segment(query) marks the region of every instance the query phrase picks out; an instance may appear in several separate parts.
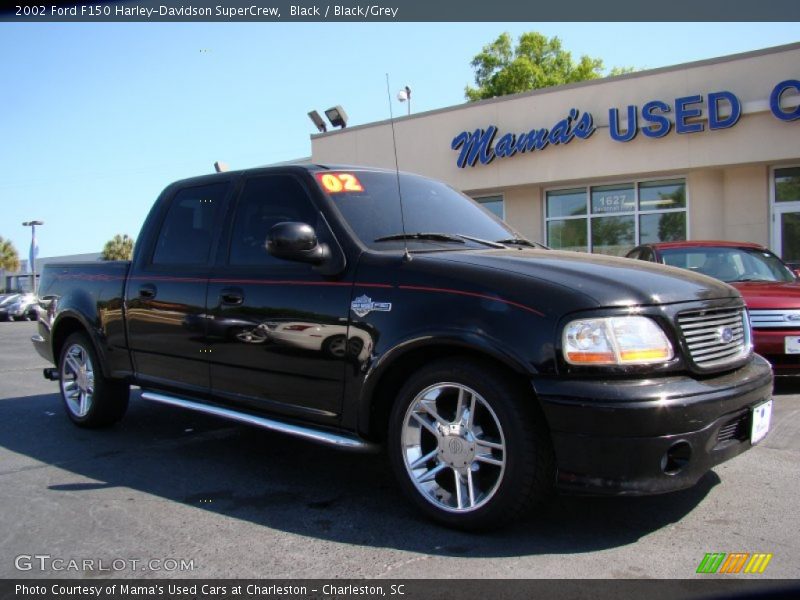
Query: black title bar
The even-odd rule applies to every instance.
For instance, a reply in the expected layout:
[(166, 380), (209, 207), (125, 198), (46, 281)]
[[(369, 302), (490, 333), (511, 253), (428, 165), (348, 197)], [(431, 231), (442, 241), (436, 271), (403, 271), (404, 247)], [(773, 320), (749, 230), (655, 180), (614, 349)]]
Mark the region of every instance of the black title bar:
[[(366, 1), (338, 0), (334, 3), (318, 2), (293, 2), (277, 0), (140, 0), (111, 2), (102, 0), (78, 3), (49, 0), (45, 2), (13, 2), (11, 6), (0, 10), (0, 21), (13, 22), (299, 22), (506, 22), (590, 21), (641, 22), (668, 21), (778, 21), (800, 21), (800, 3), (796, 0), (770, 0), (766, 2), (754, 2), (750, 0), (675, 0), (667, 5), (659, 5), (638, 0), (614, 0), (607, 2), (592, 0), (574, 0), (570, 3), (551, 0), (378, 0)], [(602, 25), (598, 24), (598, 32), (602, 33)]]

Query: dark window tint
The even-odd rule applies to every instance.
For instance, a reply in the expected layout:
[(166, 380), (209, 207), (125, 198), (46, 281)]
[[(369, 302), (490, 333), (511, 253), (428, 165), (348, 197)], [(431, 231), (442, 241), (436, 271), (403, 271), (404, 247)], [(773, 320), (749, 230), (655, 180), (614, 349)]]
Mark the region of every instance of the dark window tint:
[(302, 185), (294, 177), (283, 175), (256, 177), (247, 181), (237, 206), (232, 235), (230, 255), (230, 265), (263, 265), (267, 263), (276, 263), (287, 264), (287, 261), (273, 257), (266, 250), (265, 243), (271, 228), (279, 222), (304, 222), (316, 228), (317, 222), (317, 211)]
[[(490, 215), (471, 199), (443, 183), (407, 174), (400, 174), (399, 179), (395, 173), (356, 171), (356, 175), (362, 187), (361, 191), (334, 193), (330, 195), (342, 215), (364, 244), (379, 250), (395, 250), (404, 246), (403, 240), (387, 241), (375, 241), (387, 236), (400, 235), (403, 229), (398, 192), (398, 184), (401, 190), (406, 234), (427, 233), (459, 234), (487, 240), (497, 240), (521, 236)], [(457, 243), (426, 240), (408, 240), (408, 245), (414, 249), (432, 249), (436, 247), (459, 248)], [(466, 240), (462, 247), (471, 247), (474, 243)]]
[(188, 188), (179, 191), (173, 199), (160, 231), (153, 258), (153, 264), (169, 265), (178, 264), (206, 264), (209, 259), (214, 228), (214, 224), (218, 221), (229, 183), (220, 183), (211, 185)]

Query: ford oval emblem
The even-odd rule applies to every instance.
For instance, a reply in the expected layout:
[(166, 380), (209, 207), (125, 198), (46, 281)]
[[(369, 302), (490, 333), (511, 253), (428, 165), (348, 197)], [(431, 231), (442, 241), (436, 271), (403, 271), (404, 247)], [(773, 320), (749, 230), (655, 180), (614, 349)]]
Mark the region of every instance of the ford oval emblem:
[(800, 314), (792, 313), (794, 314), (789, 314), (785, 315), (786, 320), (788, 321), (795, 322), (800, 321)]
[(718, 335), (719, 339), (722, 343), (726, 343), (726, 344), (731, 342), (733, 338), (733, 330), (729, 327), (721, 327), (718, 331)]

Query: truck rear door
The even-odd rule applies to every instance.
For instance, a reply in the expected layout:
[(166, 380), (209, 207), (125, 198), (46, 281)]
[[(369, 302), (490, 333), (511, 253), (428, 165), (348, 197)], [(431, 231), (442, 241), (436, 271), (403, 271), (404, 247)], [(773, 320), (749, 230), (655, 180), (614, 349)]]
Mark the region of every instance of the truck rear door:
[(132, 267), (126, 291), (128, 332), (128, 341), (138, 379), (142, 384), (207, 394), (210, 385), (208, 360), (206, 298), (209, 274), (232, 182), (222, 181), (178, 189), (162, 206), (160, 217), (152, 221), (158, 228), (157, 234), (148, 236), (152, 242)]

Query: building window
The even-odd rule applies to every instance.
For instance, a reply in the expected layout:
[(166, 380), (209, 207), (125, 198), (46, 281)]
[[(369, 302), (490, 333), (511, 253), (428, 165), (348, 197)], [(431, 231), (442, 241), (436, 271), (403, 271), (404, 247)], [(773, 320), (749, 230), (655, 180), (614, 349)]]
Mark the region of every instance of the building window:
[(548, 191), (546, 195), (546, 227), (547, 245), (555, 249), (591, 252), (621, 256), (638, 244), (651, 242), (685, 240), (687, 217), (685, 179), (669, 179), (583, 187)]
[(787, 202), (800, 201), (800, 167), (795, 167), (791, 168), (785, 168), (775, 169), (774, 173), (775, 181), (775, 198), (776, 202)]
[(476, 201), (499, 218), (500, 220), (504, 219), (504, 212), (503, 195), (497, 195), (495, 196), (491, 196), (475, 198)]

